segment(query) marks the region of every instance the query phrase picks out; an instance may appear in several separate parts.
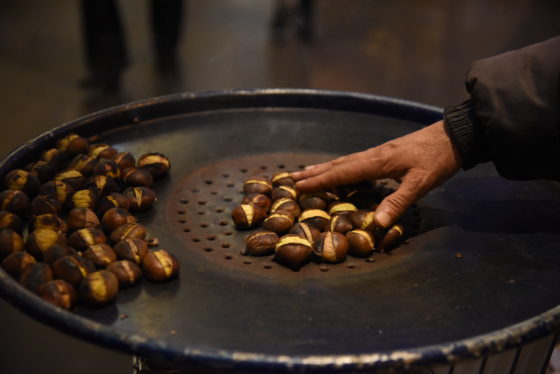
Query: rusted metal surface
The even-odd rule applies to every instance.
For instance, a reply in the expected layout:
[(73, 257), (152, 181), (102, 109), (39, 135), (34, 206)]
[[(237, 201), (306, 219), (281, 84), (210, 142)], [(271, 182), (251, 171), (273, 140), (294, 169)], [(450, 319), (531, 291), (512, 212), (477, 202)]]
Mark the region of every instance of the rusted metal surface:
[[(361, 273), (395, 265), (404, 258), (419, 249), (415, 246), (403, 245), (390, 253), (375, 252), (370, 258), (358, 258), (349, 256), (346, 261), (338, 264), (328, 264), (311, 262), (296, 273), (272, 261), (272, 256), (251, 256), (243, 255), (246, 236), (254, 230), (236, 230), (230, 217), (232, 209), (241, 202), (243, 195), (242, 188), (243, 182), (248, 176), (261, 175), (268, 177), (277, 172), (295, 170), (313, 164), (331, 159), (333, 155), (304, 153), (265, 153), (247, 156), (235, 157), (204, 165), (175, 181), (171, 188), (173, 192), (165, 207), (165, 215), (168, 225), (173, 228), (173, 232), (184, 244), (183, 250), (191, 252), (195, 255), (203, 256), (217, 266), (261, 274), (268, 277), (320, 278)], [(408, 214), (405, 226), (412, 231), (417, 226), (419, 219), (417, 215)]]

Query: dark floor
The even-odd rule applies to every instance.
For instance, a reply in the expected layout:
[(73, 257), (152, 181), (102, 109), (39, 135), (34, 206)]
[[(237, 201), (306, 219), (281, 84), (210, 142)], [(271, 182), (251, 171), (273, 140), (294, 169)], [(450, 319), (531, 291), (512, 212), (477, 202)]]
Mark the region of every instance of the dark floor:
[[(86, 75), (81, 39), (79, 2), (70, 0), (52, 2), (4, 0), (0, 4), (0, 99), (1, 127), (8, 134), (0, 137), (0, 154), (4, 155), (22, 143), (60, 124), (101, 108), (149, 97), (183, 91), (231, 88), (298, 87), (358, 91), (402, 98), (442, 106), (464, 99), (463, 76), (470, 61), (522, 46), (560, 34), (560, 1), (435, 0), (418, 2), (399, 0), (389, 2), (360, 0), (332, 1), (316, 0), (313, 40), (307, 42), (298, 40), (293, 19), (287, 29), (273, 40), (269, 27), (274, 7), (274, 0), (193, 0), (186, 2), (182, 40), (179, 47), (179, 70), (174, 74), (161, 74), (154, 68), (149, 27), (147, 2), (124, 0), (119, 2), (126, 32), (131, 63), (122, 78), (122, 88), (119, 93), (108, 95), (80, 89), (76, 83)], [(130, 373), (131, 357), (85, 343), (37, 323), (2, 301), (0, 309), (0, 373)]]

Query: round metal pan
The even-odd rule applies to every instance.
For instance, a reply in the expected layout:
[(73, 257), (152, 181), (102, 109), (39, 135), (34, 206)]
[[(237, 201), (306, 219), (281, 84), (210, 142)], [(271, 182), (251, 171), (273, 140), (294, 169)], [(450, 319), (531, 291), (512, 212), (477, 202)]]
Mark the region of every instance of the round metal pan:
[(154, 186), (160, 199), (156, 208), (139, 217), (164, 248), (176, 254), (183, 266), (178, 280), (161, 285), (144, 281), (141, 286), (120, 292), (116, 304), (100, 309), (80, 309), (72, 313), (55, 308), (30, 293), (0, 270), (0, 288), (2, 295), (27, 314), (44, 323), (90, 341), (146, 357), (162, 359), (189, 366), (228, 371), (362, 371), (449, 362), (498, 352), (557, 331), (560, 324), (560, 228), (556, 221), (560, 205), (560, 191), (555, 183), (546, 181), (514, 182), (499, 178), (490, 164), (460, 173), (422, 199), (413, 212), (412, 228), (406, 243), (388, 255), (376, 255), (376, 263), (350, 258), (346, 263), (322, 269), (312, 264), (297, 273), (264, 259), (249, 258), (239, 255), (246, 232), (235, 232), (229, 218), (232, 207), (239, 203), (242, 180), (253, 173), (264, 174), (285, 170), (374, 146), (440, 119), (439, 108), (371, 95), (312, 90), (277, 89), (273, 90), (241, 90), (181, 94), (142, 101), (97, 112), (57, 128), (26, 143), (9, 155), (0, 165), (0, 176), (37, 158), (40, 153), (69, 131), (84, 135), (103, 134), (102, 141), (138, 155), (148, 151), (161, 151), (172, 159), (171, 175)]

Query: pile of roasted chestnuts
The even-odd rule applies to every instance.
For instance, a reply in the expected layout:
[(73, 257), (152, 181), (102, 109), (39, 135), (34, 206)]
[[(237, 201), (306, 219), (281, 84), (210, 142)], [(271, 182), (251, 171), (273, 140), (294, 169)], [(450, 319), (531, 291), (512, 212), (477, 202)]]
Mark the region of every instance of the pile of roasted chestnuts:
[(245, 180), (243, 186), (244, 197), (240, 205), (232, 210), (232, 219), (237, 229), (244, 230), (262, 228), (262, 230), (253, 232), (247, 236), (245, 254), (255, 256), (274, 255), (273, 260), (295, 271), (311, 261), (331, 263), (340, 263), (346, 260), (347, 255), (358, 257), (370, 257), (374, 251), (387, 251), (399, 245), (404, 236), (404, 228), (401, 223), (386, 229), (376, 226), (374, 218), (376, 206), (391, 191), (382, 185), (366, 182), (311, 194), (300, 194), (288, 171), (274, 174), (271, 179), (261, 176), (252, 177)]
[(118, 290), (133, 286), (144, 276), (151, 281), (161, 282), (177, 277), (180, 265), (174, 255), (162, 249), (156, 250), (148, 248), (158, 246), (157, 238), (147, 238), (147, 230), (132, 214), (152, 208), (157, 196), (151, 188), (155, 180), (164, 177), (170, 168), (170, 160), (161, 153), (146, 153), (137, 160), (130, 152), (119, 152), (108, 144), (90, 144), (91, 140), (71, 133), (56, 142), (56, 147), (44, 151), (38, 160), (21, 169), (12, 170), (2, 179), (3, 189), (0, 195), (0, 260), (2, 268), (28, 289), (53, 304), (66, 309), (73, 309), (78, 303), (89, 306), (99, 306), (112, 302), (116, 297)]

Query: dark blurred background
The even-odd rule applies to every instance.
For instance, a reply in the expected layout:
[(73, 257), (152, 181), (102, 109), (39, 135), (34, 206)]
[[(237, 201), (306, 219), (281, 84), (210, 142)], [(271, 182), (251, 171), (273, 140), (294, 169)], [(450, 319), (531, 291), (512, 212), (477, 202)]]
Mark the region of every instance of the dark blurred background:
[[(466, 97), (463, 81), (465, 72), (471, 61), (527, 45), (560, 34), (560, 2), (556, 0), (455, 0), (395, 1), (351, 0), (339, 1), (317, 0), (123, 0), (119, 1), (93, 0), (22, 1), (2, 0), (0, 4), (0, 122), (3, 134), (0, 138), (0, 152), (2, 157), (22, 143), (54, 127), (88, 113), (122, 103), (176, 92), (233, 88), (295, 87), (356, 91), (396, 97), (442, 106), (459, 102)], [(0, 300), (0, 373), (131, 373), (131, 357), (80, 341), (34, 321)]]

